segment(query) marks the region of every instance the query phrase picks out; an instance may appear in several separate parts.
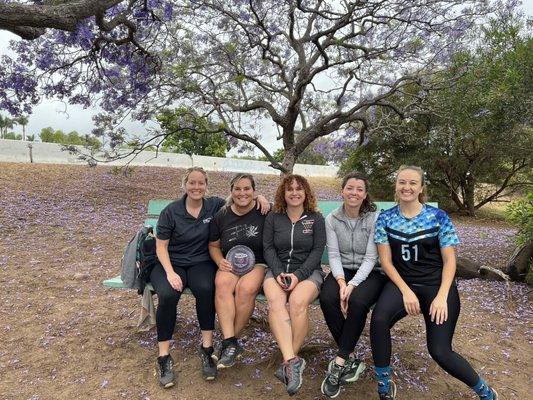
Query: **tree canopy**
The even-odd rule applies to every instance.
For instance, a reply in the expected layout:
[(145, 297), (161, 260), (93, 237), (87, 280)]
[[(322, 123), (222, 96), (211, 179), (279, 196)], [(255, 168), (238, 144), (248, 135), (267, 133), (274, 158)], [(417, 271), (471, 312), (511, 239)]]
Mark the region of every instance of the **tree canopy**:
[[(321, 0), (218, 1), (214, 0), (151, 0), (140, 2), (121, 2), (78, 22), (73, 30), (52, 30), (32, 41), (23, 41), (13, 44), (17, 59), (3, 56), (0, 79), (0, 106), (15, 114), (28, 111), (43, 96), (52, 96), (87, 107), (98, 104), (106, 113), (95, 118), (95, 134), (111, 136), (110, 144), (117, 147), (126, 140), (125, 131), (116, 128), (127, 115), (144, 122), (151, 119), (170, 106), (187, 107), (221, 127), (233, 146), (243, 142), (254, 145), (262, 151), (274, 167), (284, 172), (291, 171), (298, 156), (316, 139), (338, 132), (354, 132), (363, 142), (372, 124), (372, 116), (377, 108), (385, 108), (404, 118), (424, 112), (424, 94), (433, 89), (431, 76), (463, 45), (462, 39), (477, 18), (488, 11), (484, 0), (436, 0), (428, 2), (414, 2), (410, 0), (350, 1), (329, 2)], [(258, 130), (268, 127), (283, 144), (284, 158), (279, 163), (260, 141)], [(422, 89), (416, 93), (403, 92), (405, 86), (415, 83)], [(397, 93), (409, 96), (409, 101), (394, 103)], [(93, 2), (103, 6), (112, 2)]]
[[(378, 186), (385, 182), (390, 183), (390, 173), (402, 163), (420, 165), (425, 169), (434, 195), (444, 194), (439, 200), (451, 199), (458, 209), (466, 211), (472, 215), (487, 202), (497, 200), (525, 186), (532, 184), (532, 167), (533, 129), (531, 125), (533, 52), (533, 40), (523, 25), (523, 21), (510, 14), (503, 14), (491, 20), (481, 30), (478, 45), (470, 51), (458, 53), (449, 68), (434, 77), (436, 86), (440, 80), (443, 88), (428, 95), (426, 103), (430, 111), (427, 115), (414, 117), (406, 121), (399, 121), (394, 115), (381, 114), (382, 134), (371, 138), (366, 147), (357, 149), (342, 166), (342, 170), (359, 169), (367, 171)], [(419, 87), (413, 86), (409, 90), (418, 91)], [(459, 79), (451, 80), (459, 74)], [(397, 99), (401, 102), (409, 99)]]

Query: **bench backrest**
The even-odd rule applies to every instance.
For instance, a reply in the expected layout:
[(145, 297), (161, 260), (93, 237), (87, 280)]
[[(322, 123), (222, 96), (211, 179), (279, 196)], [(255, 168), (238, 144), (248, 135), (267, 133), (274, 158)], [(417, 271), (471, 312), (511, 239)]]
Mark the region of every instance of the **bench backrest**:
[[(149, 200), (147, 215), (147, 217), (144, 222), (145, 225), (152, 225), (155, 230), (160, 212), (170, 203), (175, 200), (161, 199)], [(342, 201), (319, 201), (318, 204), (320, 210), (324, 218), (334, 210), (342, 205)], [(378, 211), (391, 208), (397, 204), (395, 202), (385, 201), (374, 202), (378, 209)], [(322, 264), (329, 264), (327, 249), (325, 249), (322, 258)], [(437, 207), (438, 203), (430, 202), (426, 204)]]

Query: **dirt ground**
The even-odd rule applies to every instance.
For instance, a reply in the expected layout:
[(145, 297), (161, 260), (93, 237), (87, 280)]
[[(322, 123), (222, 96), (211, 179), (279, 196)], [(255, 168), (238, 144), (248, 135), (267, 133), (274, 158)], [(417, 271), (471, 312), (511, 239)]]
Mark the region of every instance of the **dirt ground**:
[[(192, 299), (187, 295), (180, 304), (172, 354), (179, 372), (179, 385), (169, 390), (161, 390), (154, 375), (156, 348), (155, 332), (136, 332), (140, 298), (135, 292), (105, 288), (101, 281), (118, 274), (120, 257), (125, 244), (143, 221), (148, 199), (177, 197), (180, 192), (180, 170), (157, 168), (137, 168), (130, 177), (114, 174), (111, 167), (96, 167), (0, 163), (0, 399), (252, 399), (288, 398), (283, 386), (272, 376), (280, 359), (273, 337), (261, 322), (266, 314), (265, 305), (257, 305), (255, 318), (244, 334), (245, 357), (239, 365), (221, 372), (217, 380), (210, 383), (202, 381), (197, 354), (199, 335)], [(458, 283), (462, 298), (462, 311), (454, 341), (455, 350), (465, 356), (490, 384), (499, 390), (501, 399), (527, 399), (532, 377), (533, 309), (529, 290), (526, 285), (472, 280)], [(471, 391), (437, 367), (429, 357), (425, 345), (423, 318), (409, 317), (393, 328), (393, 363), (399, 388), (398, 399), (473, 399)], [(505, 224), (461, 218), (455, 221), (464, 244), (459, 249), (460, 254), (488, 265), (503, 267), (512, 249), (513, 229)], [(296, 397), (303, 399), (321, 399), (320, 386), (327, 363), (333, 354), (333, 343), (318, 307), (311, 307), (311, 331), (302, 354), (308, 363), (302, 388)], [(363, 399), (376, 398), (370, 367), (358, 382), (345, 387), (338, 398)], [(321, 179), (312, 181), (321, 199), (335, 198), (337, 189), (335, 180)], [(227, 196), (228, 174), (210, 174), (211, 194)], [(358, 355), (372, 365), (367, 326), (357, 349)], [(259, 190), (271, 198), (277, 182), (272, 177), (259, 176)]]

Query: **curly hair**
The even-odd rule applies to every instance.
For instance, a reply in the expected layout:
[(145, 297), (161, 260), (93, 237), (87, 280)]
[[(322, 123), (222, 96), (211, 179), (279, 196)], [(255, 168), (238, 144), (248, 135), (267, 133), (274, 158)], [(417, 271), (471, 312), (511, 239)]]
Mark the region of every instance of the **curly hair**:
[(367, 195), (361, 204), (359, 212), (362, 214), (369, 212), (373, 212), (377, 210), (377, 206), (372, 200), (370, 194), (368, 193), (369, 189), (369, 182), (367, 177), (363, 174), (357, 171), (352, 171), (343, 177), (343, 180), (340, 188), (344, 189), (350, 179), (354, 179), (363, 181)]
[(282, 179), (276, 191), (274, 205), (274, 211), (278, 213), (286, 213), (287, 205), (285, 198), (285, 193), (290, 187), (290, 186), (294, 180), (305, 190), (304, 211), (307, 212), (316, 212), (318, 211), (316, 198), (306, 178), (300, 175), (293, 174), (289, 174)]

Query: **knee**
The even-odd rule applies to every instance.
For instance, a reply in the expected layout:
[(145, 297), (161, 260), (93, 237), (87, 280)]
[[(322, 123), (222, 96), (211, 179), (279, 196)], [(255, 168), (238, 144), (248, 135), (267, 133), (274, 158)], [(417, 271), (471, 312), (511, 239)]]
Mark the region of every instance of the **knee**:
[(232, 287), (227, 280), (222, 279), (218, 279), (218, 276), (215, 282), (215, 292), (217, 297), (222, 297), (224, 298), (229, 296), (233, 296), (233, 289)]
[(430, 345), (428, 345), (428, 349), (429, 353), (433, 360), (434, 360), (440, 365), (446, 365), (446, 362), (451, 354), (452, 354), (452, 350), (446, 346)]
[(361, 316), (365, 316), (367, 315), (369, 311), (369, 307), (365, 302), (360, 299), (356, 298), (353, 295), (348, 301), (348, 309), (349, 313), (354, 314), (360, 315)]
[(213, 282), (205, 281), (196, 286), (194, 291), (196, 297), (210, 297), (214, 296), (215, 292), (215, 285)]
[(371, 319), (371, 328), (382, 329), (389, 329), (389, 323), (390, 325), (389, 317), (378, 309), (374, 309)]
[(286, 310), (286, 304), (284, 299), (267, 297), (267, 300), (269, 312), (281, 312)]
[(158, 296), (158, 302), (159, 306), (172, 306), (177, 304), (179, 300), (181, 293), (182, 292), (176, 292), (178, 291), (171, 289), (173, 290), (166, 290), (161, 292), (157, 294)]
[(259, 287), (257, 285), (247, 284), (240, 284), (242, 285), (238, 285), (236, 292), (236, 297), (243, 300), (248, 300), (255, 297), (259, 291)]
[(339, 306), (340, 308), (340, 298), (337, 291), (336, 293), (335, 293), (331, 291), (323, 289), (320, 293), (319, 298), (320, 303), (322, 306), (331, 307)]
[(289, 308), (291, 315), (298, 315), (303, 313), (306, 312), (309, 304), (304, 300), (300, 298), (296, 297), (290, 297), (289, 302)]

